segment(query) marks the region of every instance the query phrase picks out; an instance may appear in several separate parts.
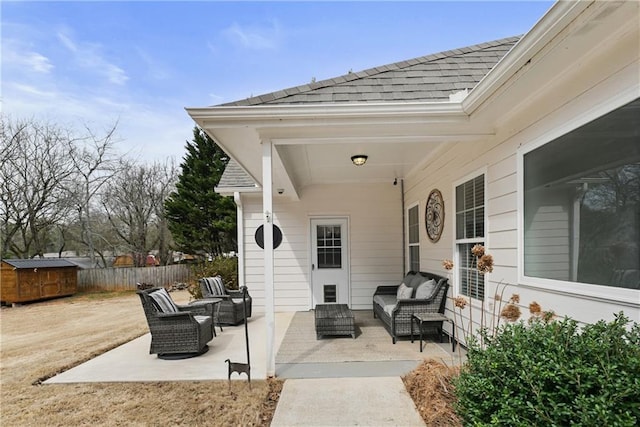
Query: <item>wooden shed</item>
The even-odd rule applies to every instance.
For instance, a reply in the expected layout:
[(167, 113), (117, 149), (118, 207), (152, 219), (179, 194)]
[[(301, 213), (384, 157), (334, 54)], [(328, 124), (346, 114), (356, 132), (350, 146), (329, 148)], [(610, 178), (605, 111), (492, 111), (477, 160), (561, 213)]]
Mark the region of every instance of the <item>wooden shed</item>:
[(77, 266), (68, 260), (60, 259), (2, 259), (0, 273), (0, 301), (7, 303), (18, 303), (55, 297), (73, 295), (77, 290)]

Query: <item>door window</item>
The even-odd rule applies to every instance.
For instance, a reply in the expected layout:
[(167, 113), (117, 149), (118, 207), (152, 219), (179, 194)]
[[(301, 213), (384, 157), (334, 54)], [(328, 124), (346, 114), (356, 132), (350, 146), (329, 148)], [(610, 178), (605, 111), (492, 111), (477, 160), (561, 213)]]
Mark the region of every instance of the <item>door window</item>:
[(341, 231), (341, 227), (338, 225), (317, 225), (317, 265), (319, 269), (338, 268), (342, 268), (342, 254)]

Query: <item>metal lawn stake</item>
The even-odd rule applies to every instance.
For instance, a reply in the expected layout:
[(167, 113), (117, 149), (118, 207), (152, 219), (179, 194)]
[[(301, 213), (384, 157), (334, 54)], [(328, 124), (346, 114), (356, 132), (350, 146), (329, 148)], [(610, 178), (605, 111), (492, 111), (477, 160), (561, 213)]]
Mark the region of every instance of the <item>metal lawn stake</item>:
[(231, 383), (230, 379), (232, 372), (237, 372), (239, 375), (244, 372), (248, 378), (249, 387), (251, 390), (250, 362), (249, 340), (248, 333), (248, 325), (246, 303), (247, 288), (244, 285), (241, 289), (243, 298), (243, 311), (245, 331), (246, 351), (247, 359), (247, 363), (231, 362), (228, 358), (224, 361), (228, 363), (228, 374), (229, 388), (231, 387)]

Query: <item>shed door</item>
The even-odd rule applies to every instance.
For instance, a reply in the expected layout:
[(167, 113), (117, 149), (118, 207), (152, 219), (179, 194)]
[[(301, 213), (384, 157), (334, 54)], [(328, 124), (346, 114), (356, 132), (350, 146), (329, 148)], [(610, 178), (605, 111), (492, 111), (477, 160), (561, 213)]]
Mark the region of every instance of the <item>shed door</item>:
[(311, 252), (312, 270), (311, 274), (312, 300), (312, 308), (317, 304), (333, 303), (350, 304), (348, 240), (347, 218), (333, 218), (329, 219), (311, 219)]

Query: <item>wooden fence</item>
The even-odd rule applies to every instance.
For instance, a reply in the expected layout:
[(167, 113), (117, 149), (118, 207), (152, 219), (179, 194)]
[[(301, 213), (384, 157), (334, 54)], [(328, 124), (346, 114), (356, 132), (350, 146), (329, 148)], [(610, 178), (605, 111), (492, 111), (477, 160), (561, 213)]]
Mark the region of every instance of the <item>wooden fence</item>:
[(105, 291), (128, 290), (136, 290), (136, 283), (141, 283), (152, 284), (156, 286), (169, 286), (175, 283), (187, 283), (191, 277), (191, 271), (189, 267), (185, 265), (171, 265), (169, 266), (148, 267), (112, 268), (78, 270), (78, 291)]

